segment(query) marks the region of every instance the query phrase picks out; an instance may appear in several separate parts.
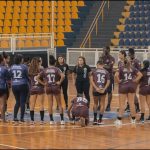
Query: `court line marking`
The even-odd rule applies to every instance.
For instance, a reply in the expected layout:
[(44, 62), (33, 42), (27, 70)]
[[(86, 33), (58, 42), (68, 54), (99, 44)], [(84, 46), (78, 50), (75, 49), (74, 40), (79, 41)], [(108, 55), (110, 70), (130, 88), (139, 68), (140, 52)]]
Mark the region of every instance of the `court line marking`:
[(10, 145), (4, 144), (0, 144), (0, 146), (8, 147), (18, 149), (25, 149), (27, 148), (18, 147)]
[[(82, 128), (84, 127), (78, 126), (72, 126), (72, 128), (64, 129), (59, 129), (51, 130), (47, 130), (41, 131), (41, 130), (33, 132), (27, 132), (19, 133), (15, 133), (7, 134), (9, 133), (4, 134), (0, 134), (0, 136), (19, 135), (28, 134), (32, 134), (44, 132), (51, 132), (49, 131), (56, 132), (60, 132), (64, 131), (78, 129), (76, 130), (85, 129), (92, 128), (90, 129), (94, 128), (92, 129), (96, 128), (109, 127), (117, 127), (115, 128), (120, 127), (132, 124), (133, 123), (124, 123), (126, 124), (122, 124), (122, 126), (117, 126), (114, 124), (102, 125), (96, 126), (90, 125), (86, 127)], [(137, 123), (134, 125), (136, 128), (136, 125), (142, 125), (150, 123), (148, 122), (143, 123), (145, 124), (141, 123)], [(62, 126), (64, 128), (67, 126)], [(50, 126), (51, 128), (53, 127), (51, 126)]]

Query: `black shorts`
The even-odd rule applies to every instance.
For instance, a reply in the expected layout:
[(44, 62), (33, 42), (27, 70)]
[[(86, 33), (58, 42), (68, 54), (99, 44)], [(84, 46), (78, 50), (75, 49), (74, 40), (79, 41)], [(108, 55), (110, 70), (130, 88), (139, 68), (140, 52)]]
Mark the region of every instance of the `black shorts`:
[(77, 107), (73, 107), (72, 110), (72, 115), (76, 117), (80, 117), (89, 118), (89, 111), (88, 107), (84, 106), (75, 106)]
[(93, 91), (93, 96), (102, 96), (107, 94), (107, 89), (104, 93), (94, 92)]
[(6, 89), (0, 89), (0, 97), (4, 96), (5, 94), (7, 97), (8, 93), (8, 90)]
[(143, 86), (145, 87), (140, 87), (139, 90), (139, 94), (144, 96), (149, 95), (150, 95), (150, 86)]

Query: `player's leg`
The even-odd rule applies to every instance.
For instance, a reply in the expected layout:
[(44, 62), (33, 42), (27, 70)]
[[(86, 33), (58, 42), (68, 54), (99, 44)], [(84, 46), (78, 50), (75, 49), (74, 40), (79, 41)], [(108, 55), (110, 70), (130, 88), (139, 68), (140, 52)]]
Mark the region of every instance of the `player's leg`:
[(7, 121), (5, 119), (5, 109), (6, 101), (7, 97), (6, 99), (6, 94), (4, 94), (0, 96), (0, 104), (1, 118), (3, 122)]
[[(97, 112), (98, 106), (99, 94), (97, 97), (95, 92), (94, 94), (93, 92), (94, 102), (93, 110), (94, 112), (94, 118), (93, 125), (97, 125)], [(97, 92), (97, 94), (98, 94), (98, 93)]]
[(139, 101), (138, 103), (138, 98), (135, 92), (134, 102), (135, 106), (135, 108), (137, 113), (140, 112)]
[(149, 112), (149, 117), (146, 119), (150, 121), (150, 94), (146, 96), (146, 101), (148, 106)]
[(141, 115), (140, 120), (143, 124), (144, 122), (145, 107), (146, 97), (146, 96), (140, 94), (139, 99), (140, 97), (140, 101), (141, 111)]
[(66, 107), (66, 111), (68, 108), (68, 92), (67, 94), (68, 86), (68, 79), (65, 79), (62, 84), (62, 88), (65, 102)]
[(82, 84), (83, 88), (83, 91), (85, 96), (88, 101), (88, 107), (90, 107), (90, 94), (89, 96), (90, 85), (89, 81), (83, 82), (83, 86)]

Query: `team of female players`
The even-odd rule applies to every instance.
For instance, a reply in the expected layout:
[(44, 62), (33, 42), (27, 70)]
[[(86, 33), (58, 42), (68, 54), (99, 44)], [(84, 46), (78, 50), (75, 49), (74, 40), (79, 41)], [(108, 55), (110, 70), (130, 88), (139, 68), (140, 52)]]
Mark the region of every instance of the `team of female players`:
[[(77, 90), (77, 97), (71, 101), (71, 106), (68, 108), (68, 98), (67, 93), (68, 81), (67, 77), (68, 65), (64, 63), (63, 57), (59, 57), (56, 68), (56, 61), (54, 56), (50, 56), (49, 61), (49, 66), (44, 69), (41, 65), (41, 61), (39, 57), (34, 57), (31, 61), (30, 65), (28, 66), (23, 63), (23, 56), (19, 54), (15, 55), (14, 60), (14, 64), (10, 67), (8, 67), (9, 57), (5, 52), (3, 55), (0, 55), (0, 98), (1, 120), (6, 123), (5, 114), (7, 106), (7, 102), (9, 95), (10, 87), (12, 87), (12, 91), (15, 97), (16, 102), (14, 108), (14, 115), (13, 122), (24, 122), (25, 106), (30, 92), (30, 110), (31, 124), (34, 124), (34, 109), (37, 100), (40, 104), (40, 110), (41, 124), (45, 123), (44, 122), (44, 96), (46, 92), (48, 99), (48, 109), (50, 120), (50, 125), (54, 124), (53, 113), (53, 97), (55, 97), (60, 112), (60, 116), (61, 120), (60, 124), (65, 125), (63, 111), (61, 100), (61, 85), (63, 88), (63, 91), (66, 107), (68, 110), (68, 115), (71, 120), (75, 121), (75, 117), (80, 117), (83, 123), (87, 124), (89, 116), (88, 109), (89, 111), (89, 94), (88, 92), (89, 88), (87, 87), (91, 82), (93, 89), (94, 106), (93, 108), (94, 114), (94, 118), (93, 125), (103, 124), (102, 120), (105, 109), (105, 99), (108, 92), (107, 91), (110, 84), (110, 76), (109, 72), (105, 69), (105, 65), (102, 57), (99, 58), (96, 69), (91, 70), (85, 63), (85, 58), (81, 57), (78, 58), (78, 63), (74, 69), (74, 73), (78, 73), (79, 77), (77, 75), (75, 83)], [(118, 84), (119, 100), (119, 110), (117, 119), (114, 124), (121, 125), (122, 123), (122, 118), (124, 111), (126, 100), (128, 101), (130, 107), (131, 115), (131, 123), (136, 123), (136, 111), (134, 103), (135, 95), (138, 85), (139, 85), (139, 96), (141, 108), (141, 116), (140, 121), (144, 122), (145, 102), (147, 102), (148, 107), (150, 111), (150, 63), (148, 59), (143, 62), (143, 68), (139, 70), (132, 65), (132, 60), (126, 56), (126, 51), (120, 51), (119, 54), (120, 61), (118, 63), (118, 68), (115, 74), (115, 80)], [(98, 104), (100, 107), (99, 119), (97, 119)], [(20, 120), (17, 116), (20, 107)], [(84, 84), (87, 90), (81, 89)], [(83, 91), (86, 98), (83, 98)], [(72, 118), (70, 112), (72, 109)], [(87, 82), (89, 77), (90, 83)], [(150, 116), (149, 114), (148, 120), (150, 120)], [(82, 82), (81, 86), (78, 84)], [(61, 84), (65, 84), (63, 87)]]

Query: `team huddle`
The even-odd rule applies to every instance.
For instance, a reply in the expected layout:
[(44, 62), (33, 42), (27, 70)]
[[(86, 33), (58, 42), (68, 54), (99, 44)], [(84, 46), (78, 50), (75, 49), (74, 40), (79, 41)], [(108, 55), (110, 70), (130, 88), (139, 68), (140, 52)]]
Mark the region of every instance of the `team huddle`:
[[(63, 92), (66, 108), (68, 114), (69, 120), (75, 123), (76, 118), (80, 118), (81, 124), (83, 126), (88, 125), (89, 121), (90, 95), (89, 94), (90, 85), (91, 83), (93, 94), (94, 104), (93, 108), (93, 112), (94, 116), (93, 125), (99, 125), (103, 124), (103, 117), (104, 111), (110, 111), (111, 102), (112, 98), (112, 93), (114, 85), (114, 81), (118, 82), (119, 104), (119, 110), (117, 119), (115, 122), (116, 125), (122, 125), (122, 118), (125, 110), (130, 111), (131, 117), (131, 123), (136, 123), (136, 113), (141, 111), (140, 121), (144, 123), (145, 105), (146, 101), (150, 112), (150, 63), (148, 59), (143, 62), (143, 67), (142, 69), (140, 61), (135, 58), (134, 49), (129, 48), (128, 56), (124, 50), (119, 52), (119, 57), (118, 68), (114, 73), (113, 67), (115, 60), (110, 54), (110, 47), (105, 47), (102, 55), (97, 62), (97, 65), (95, 69), (91, 69), (86, 63), (85, 58), (81, 56), (78, 59), (77, 64), (74, 68), (72, 77), (74, 86), (75, 84), (77, 96), (71, 101), (71, 104), (68, 108), (68, 96), (67, 92), (68, 86), (68, 81), (69, 67), (65, 62), (63, 57), (59, 56), (57, 60), (51, 54), (49, 57), (49, 66), (45, 68), (41, 66), (41, 57), (36, 57), (32, 58), (30, 64), (25, 64), (23, 56), (20, 54), (15, 55), (14, 60), (14, 64), (9, 67), (9, 56), (4, 52), (3, 55), (0, 55), (0, 98), (1, 120), (4, 122), (6, 122), (5, 114), (7, 110), (7, 102), (9, 95), (10, 88), (11, 88), (15, 98), (16, 102), (14, 108), (13, 122), (24, 122), (25, 107), (26, 105), (30, 108), (30, 112), (31, 124), (35, 124), (34, 117), (34, 112), (35, 106), (37, 99), (40, 104), (40, 112), (41, 124), (45, 123), (44, 122), (44, 96), (46, 92), (48, 100), (48, 109), (50, 121), (50, 125), (54, 124), (53, 111), (53, 100), (55, 96), (57, 104), (57, 108), (59, 111), (61, 120), (60, 124), (63, 125), (65, 124), (64, 117), (64, 110), (62, 106), (61, 97), (61, 87)], [(139, 97), (141, 109), (140, 111), (138, 99), (136, 93), (138, 86), (139, 88)], [(108, 94), (108, 103), (105, 109), (105, 101)], [(20, 107), (20, 119), (18, 119), (18, 113)], [(97, 120), (97, 113), (99, 109), (99, 116)], [(150, 120), (150, 116), (146, 120)], [(127, 104), (127, 108), (125, 108)]]

